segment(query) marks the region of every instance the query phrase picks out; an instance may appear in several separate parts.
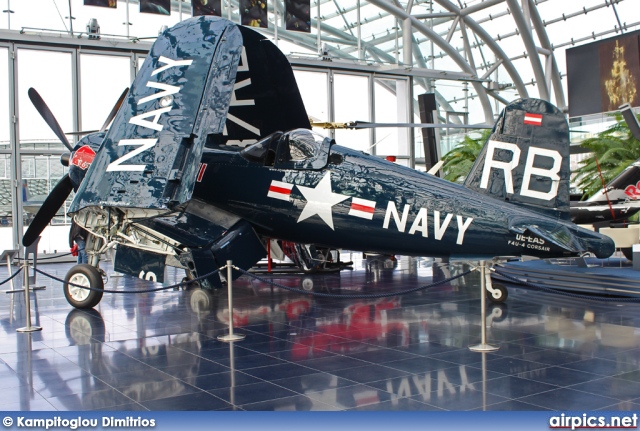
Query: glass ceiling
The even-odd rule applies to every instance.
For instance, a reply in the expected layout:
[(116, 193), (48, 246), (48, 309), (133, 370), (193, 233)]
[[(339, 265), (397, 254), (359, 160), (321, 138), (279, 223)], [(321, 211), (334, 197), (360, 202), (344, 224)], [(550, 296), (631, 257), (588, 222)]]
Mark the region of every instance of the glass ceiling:
[[(321, 50), (334, 60), (401, 68), (415, 75), (418, 86), (436, 91), (439, 104), (445, 111), (467, 112), (470, 124), (490, 122), (504, 103), (522, 96), (545, 98), (564, 109), (567, 103), (565, 49), (620, 33), (639, 29), (640, 17), (637, 13), (637, 0), (321, 0), (311, 0), (311, 34), (286, 31), (283, 22), (284, 4), (283, 0), (269, 0), (269, 28), (263, 32), (274, 40), (277, 26), (277, 43), (284, 52), (293, 56), (318, 58)], [(98, 18), (103, 37), (154, 38), (163, 25), (170, 26), (191, 15), (191, 0), (173, 1), (171, 16), (140, 14), (137, 0), (118, 0), (118, 8), (112, 9), (84, 6), (82, 0), (41, 0), (37, 2), (18, 0), (0, 0), (4, 12), (0, 18), (0, 29), (19, 30), (59, 34), (84, 32), (90, 18)], [(223, 16), (238, 22), (238, 0), (231, 0), (230, 11), (227, 0), (223, 0)]]

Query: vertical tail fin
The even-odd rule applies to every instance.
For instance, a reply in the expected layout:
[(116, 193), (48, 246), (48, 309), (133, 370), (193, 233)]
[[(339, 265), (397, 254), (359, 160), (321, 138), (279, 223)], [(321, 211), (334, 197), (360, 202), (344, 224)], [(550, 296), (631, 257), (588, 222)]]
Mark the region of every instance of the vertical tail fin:
[(567, 219), (569, 218), (569, 189), (570, 177), (569, 154), (569, 131), (565, 115), (557, 108), (548, 102), (536, 99), (519, 99), (506, 106), (500, 115), (490, 135), (465, 182), (465, 187), (487, 195)]

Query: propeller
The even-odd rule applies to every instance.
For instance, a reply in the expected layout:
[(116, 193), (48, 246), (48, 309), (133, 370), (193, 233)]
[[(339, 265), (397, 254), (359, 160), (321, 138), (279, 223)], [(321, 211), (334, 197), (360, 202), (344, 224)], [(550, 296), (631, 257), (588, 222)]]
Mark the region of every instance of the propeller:
[[(106, 130), (108, 126), (114, 118), (116, 114), (123, 102), (129, 90), (130, 89), (126, 88), (121, 95), (112, 109), (102, 127), (98, 130), (81, 131), (73, 132), (66, 132), (65, 135), (85, 135), (93, 133), (102, 132)], [(33, 91), (37, 94), (37, 92)]]
[[(80, 186), (74, 183), (69, 174), (65, 174), (53, 189), (43, 203), (24, 235), (22, 241), (23, 246), (28, 247), (34, 242), (50, 222), (73, 190)], [(68, 148), (71, 153), (65, 153), (61, 158), (61, 163), (65, 166), (69, 166), (69, 161), (73, 159), (74, 148), (70, 144), (55, 117), (42, 98), (35, 89), (31, 88), (28, 91), (29, 98), (45, 121), (64, 145)], [(118, 110), (122, 104), (129, 89), (126, 89), (121, 95), (111, 111), (102, 127), (98, 132), (104, 132), (114, 118)], [(75, 178), (75, 182), (80, 182), (84, 175)], [(92, 133), (90, 132), (81, 132), (77, 134)], [(75, 168), (75, 165), (69, 168)], [(79, 150), (83, 150), (82, 146)]]
[(59, 124), (53, 114), (37, 91), (33, 88), (29, 88), (28, 95), (34, 106), (39, 113), (52, 130), (69, 151), (73, 151), (73, 147), (71, 146)]
[(65, 174), (62, 178), (56, 185), (45, 200), (35, 217), (29, 226), (22, 240), (23, 246), (28, 247), (34, 242), (56, 214), (59, 208), (62, 206), (73, 189), (73, 185), (68, 174)]
[(100, 129), (99, 131), (102, 132), (106, 130), (108, 126), (114, 118), (116, 114), (123, 102), (130, 88), (126, 88), (122, 93), (116, 102), (116, 103), (112, 109), (103, 125)]

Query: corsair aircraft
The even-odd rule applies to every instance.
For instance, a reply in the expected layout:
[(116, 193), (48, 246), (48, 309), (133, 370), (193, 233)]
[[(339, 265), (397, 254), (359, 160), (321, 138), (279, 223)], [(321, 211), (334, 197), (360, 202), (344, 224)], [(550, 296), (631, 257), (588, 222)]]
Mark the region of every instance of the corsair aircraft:
[[(289, 62), (276, 46), (255, 31), (220, 18), (203, 16), (188, 19), (163, 32), (157, 39), (108, 130), (83, 137), (70, 154), (69, 173), (56, 186), (22, 239), (25, 246), (34, 241), (73, 189), (78, 189), (70, 209), (75, 221), (91, 233), (87, 246), (91, 264), (76, 265), (68, 272), (64, 288), (67, 299), (76, 308), (91, 308), (101, 300), (103, 283), (98, 268), (100, 254), (116, 246), (115, 270), (161, 282), (166, 264), (182, 268), (193, 278), (208, 275), (229, 261), (246, 270), (266, 255), (265, 243), (270, 239), (377, 253), (486, 259), (496, 256), (575, 256), (588, 252), (606, 258), (615, 251), (612, 239), (574, 225), (569, 218), (569, 141), (566, 117), (554, 106), (542, 100), (522, 99), (509, 104), (501, 113), (489, 139), (463, 186), (343, 146), (312, 131)], [(222, 286), (219, 273), (200, 280), (201, 288), (210, 289)], [(94, 292), (74, 286), (70, 283), (98, 288)]]

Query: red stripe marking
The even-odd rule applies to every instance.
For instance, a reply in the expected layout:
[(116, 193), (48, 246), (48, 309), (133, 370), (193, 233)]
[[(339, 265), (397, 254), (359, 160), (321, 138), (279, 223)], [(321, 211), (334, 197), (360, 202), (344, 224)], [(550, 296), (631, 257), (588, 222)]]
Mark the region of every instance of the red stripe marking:
[(197, 182), (201, 182), (207, 167), (207, 164), (201, 162), (199, 172), (197, 178)]
[(370, 213), (374, 213), (375, 208), (354, 203), (352, 203), (351, 208), (352, 210), (356, 210), (365, 212)]
[(279, 187), (271, 185), (269, 189), (270, 192), (274, 192), (283, 194), (290, 195), (291, 191), (290, 189)]

